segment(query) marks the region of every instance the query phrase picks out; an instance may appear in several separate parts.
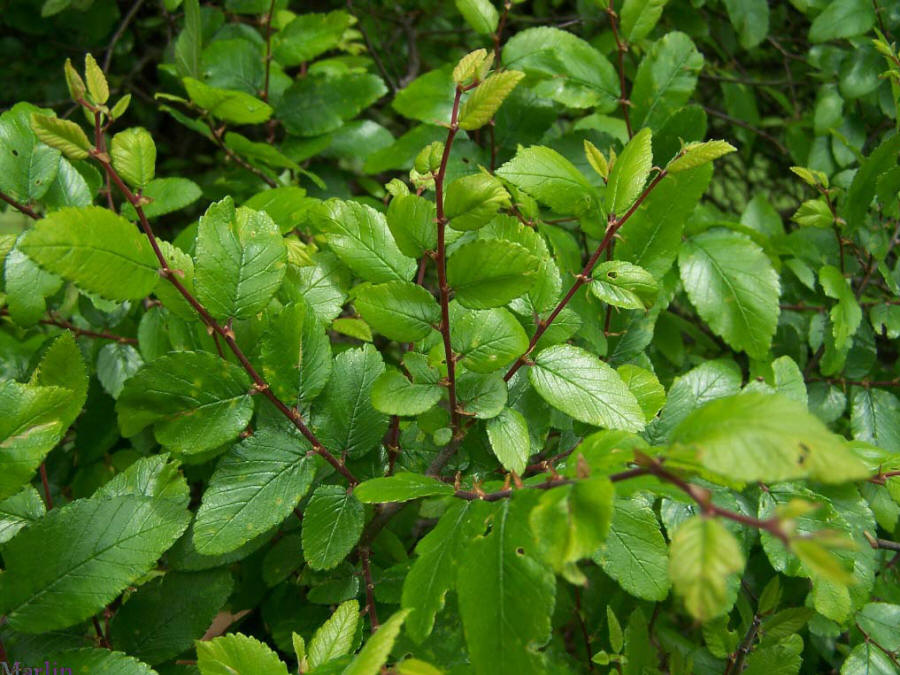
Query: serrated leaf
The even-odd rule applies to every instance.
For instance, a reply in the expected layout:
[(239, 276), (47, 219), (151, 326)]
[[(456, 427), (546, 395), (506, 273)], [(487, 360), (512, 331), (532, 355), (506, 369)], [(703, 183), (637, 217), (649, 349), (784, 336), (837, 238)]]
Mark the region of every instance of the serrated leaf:
[(310, 641), (308, 651), (308, 661), (310, 667), (315, 668), (332, 660), (350, 653), (353, 648), (360, 611), (358, 601), (350, 600), (339, 605), (331, 616), (316, 632)]
[(665, 389), (654, 374), (647, 370), (631, 364), (624, 364), (617, 369), (618, 374), (637, 400), (645, 415), (645, 419), (649, 422), (654, 418), (666, 402), (666, 396)]
[(821, 482), (838, 483), (866, 478), (869, 473), (865, 465), (849, 452), (842, 438), (832, 433), (800, 403), (780, 396), (754, 392), (713, 400), (684, 419), (673, 434), (672, 442), (694, 449), (696, 459), (705, 469), (726, 477), (743, 481), (775, 482), (807, 477)]
[(694, 168), (713, 161), (723, 156), (736, 151), (734, 146), (722, 140), (711, 140), (711, 141), (687, 143), (673, 160), (665, 167), (669, 173), (677, 173)]
[(384, 215), (365, 205), (356, 202), (333, 199), (325, 202), (311, 213), (313, 220), (324, 233), (329, 246), (334, 252), (355, 274), (368, 281), (375, 283), (397, 280), (409, 281), (415, 273), (417, 265), (415, 260), (402, 253), (393, 239)]
[(431, 383), (413, 383), (397, 370), (389, 369), (380, 375), (374, 382), (372, 386), (372, 403), (375, 409), (386, 414), (408, 416), (417, 415), (425, 412), (437, 404), (443, 394), (443, 388), (439, 385)]
[(254, 638), (238, 633), (218, 637), (208, 641), (196, 641), (197, 665), (201, 675), (261, 675), (288, 675), (287, 667), (268, 646)]
[(273, 112), (272, 107), (265, 102), (243, 91), (224, 89), (210, 86), (192, 77), (184, 77), (182, 81), (191, 101), (214, 117), (223, 121), (238, 124), (259, 124), (269, 119)]
[(379, 352), (370, 344), (362, 348), (346, 350), (334, 359), (331, 377), (319, 400), (312, 419), (314, 429), (323, 444), (335, 453), (345, 452), (352, 458), (362, 457), (378, 445), (387, 428), (388, 417), (374, 408), (371, 401), (373, 384), (384, 371), (383, 361)]
[(398, 610), (381, 625), (376, 633), (370, 636), (366, 643), (350, 664), (342, 671), (342, 675), (377, 675), (388, 660), (391, 651), (402, 627), (404, 621), (409, 614), (409, 610)]
[(688, 611), (698, 620), (707, 621), (724, 613), (728, 608), (728, 580), (731, 575), (742, 571), (744, 567), (744, 556), (735, 538), (718, 520), (701, 516), (693, 516), (681, 524), (676, 531), (671, 542), (669, 572), (675, 592), (682, 598)]
[(459, 125), (461, 129), (472, 130), (480, 128), (489, 122), (507, 97), (525, 75), (521, 72), (513, 70), (508, 70), (491, 75), (475, 88), (461, 108), (459, 116)]
[(418, 195), (409, 194), (396, 196), (392, 199), (387, 211), (386, 218), (387, 224), (399, 249), (404, 255), (416, 258), (420, 257), (425, 251), (437, 249), (436, 207), (434, 203)]
[(618, 499), (614, 505), (613, 516), (605, 546), (594, 556), (606, 573), (618, 583), (625, 591), (641, 599), (656, 602), (664, 600), (668, 594), (670, 584), (667, 572), (668, 550), (655, 513), (645, 504), (637, 500)]
[(562, 214), (579, 214), (588, 212), (598, 206), (598, 199), (595, 189), (571, 162), (554, 150), (541, 146), (532, 146), (518, 151), (515, 157), (497, 169), (496, 174), (555, 211)]
[(492, 176), (481, 174), (474, 174), (456, 179), (447, 186), (444, 204), (445, 217), (449, 219), (449, 224), (453, 229), (463, 231), (475, 230), (486, 225), (496, 216), (499, 209), (509, 207), (510, 199), (501, 182)]
[(617, 216), (622, 216), (642, 192), (652, 166), (652, 131), (648, 128), (644, 128), (631, 139), (616, 160), (611, 170), (604, 195), (604, 206), (606, 211)]
[(0, 115), (0, 190), (18, 201), (26, 204), (43, 197), (51, 186), (57, 174), (60, 161), (60, 151), (41, 142), (31, 128), (31, 114), (52, 111), (39, 108), (27, 103), (18, 103)]
[(770, 348), (779, 313), (780, 286), (778, 276), (768, 258), (756, 244), (741, 235), (723, 230), (712, 230), (692, 237), (683, 244), (679, 254), (679, 265), (682, 281), (691, 301), (707, 324), (733, 348), (744, 351), (753, 358), (763, 358)]
[(261, 372), (275, 394), (283, 400), (305, 405), (317, 397), (327, 383), (332, 370), (332, 349), (324, 327), (311, 308), (303, 300), (283, 307), (279, 313), (270, 320), (269, 325), (260, 340)]
[(280, 286), (285, 270), (286, 250), (278, 228), (267, 214), (242, 207), (236, 209), (230, 197), (212, 205), (200, 219), (196, 245), (194, 280), (197, 298), (217, 318), (248, 318), (264, 309)]
[(595, 266), (591, 276), (590, 290), (596, 297), (610, 305), (626, 309), (647, 309), (653, 305), (659, 292), (657, 281), (650, 272), (636, 265), (623, 261), (608, 261)]
[(67, 668), (75, 672), (88, 673), (100, 675), (155, 675), (155, 671), (148, 665), (125, 653), (104, 648), (82, 648), (80, 649), (71, 649), (49, 655), (50, 659), (48, 663), (65, 663)]
[(531, 446), (527, 422), (521, 413), (511, 408), (504, 408), (499, 415), (489, 420), (486, 425), (486, 431), (492, 451), (495, 456), (504, 468), (517, 474), (522, 475), (526, 467), (528, 459), (531, 453)]
[(101, 349), (97, 358), (97, 377), (106, 392), (115, 399), (119, 396), (126, 380), (139, 370), (144, 362), (138, 351), (131, 345), (117, 343), (105, 344)]
[(499, 13), (490, 0), (455, 0), (455, 5), (466, 21), (478, 34), (489, 35), (496, 31), (499, 20)]
[(380, 478), (375, 478), (365, 481), (354, 488), (354, 494), (359, 501), (366, 503), (403, 502), (424, 497), (450, 495), (454, 492), (453, 486), (430, 477), (419, 474), (407, 472), (401, 472), (392, 476)]
[[(538, 655), (527, 648), (532, 644), (543, 644), (550, 638), (551, 624), (550, 620), (555, 597), (555, 582), (551, 570), (536, 559), (536, 544), (528, 526), (526, 514), (534, 504), (534, 500), (503, 500), (495, 512), (491, 533), (473, 540), (461, 558), (457, 578), (459, 609), (471, 661), (477, 674), (520, 675), (545, 672)], [(516, 589), (524, 586), (529, 587), (529, 593), (523, 594)], [(497, 659), (497, 653), (505, 654), (503, 659)]]
[(650, 33), (660, 18), (664, 7), (668, 0), (625, 0), (620, 11), (620, 24), (623, 37), (629, 44), (642, 39)]
[(322, 485), (316, 489), (310, 498), (305, 509), (302, 527), (302, 539), (304, 556), (311, 568), (315, 570), (327, 570), (336, 567), (350, 552), (356, 544), (362, 532), (364, 521), (364, 508), (358, 499), (344, 488), (336, 485)]
[(416, 550), (417, 556), (403, 583), (402, 606), (413, 610), (406, 623), (406, 631), (414, 642), (420, 643), (431, 634), (437, 613), (442, 610), (446, 593), (455, 585), (458, 560), (474, 537), (484, 531), (484, 522), (490, 507), (485, 502), (456, 500), (441, 516), (436, 526), (417, 543)]
[(447, 263), (447, 279), (454, 291), (456, 300), (463, 306), (474, 309), (485, 309), (502, 305), (527, 292), (533, 284), (536, 258), (520, 244), (494, 239), (470, 242), (458, 248)]
[(34, 112), (31, 116), (31, 126), (38, 139), (47, 145), (60, 151), (67, 157), (71, 159), (84, 159), (88, 157), (92, 146), (85, 133), (79, 125), (71, 121)]
[(133, 436), (148, 425), (154, 424), (154, 434), (158, 442), (180, 454), (195, 454), (218, 447), (237, 437), (250, 421), (253, 411), (249, 377), (243, 369), (210, 353), (185, 351), (171, 353), (148, 363), (126, 382), (116, 405), (120, 429), (125, 437)]
[(581, 422), (606, 428), (639, 431), (644, 427), (644, 415), (636, 399), (615, 371), (592, 354), (580, 348), (569, 345), (557, 345), (539, 352), (534, 358), (535, 365), (530, 368), (529, 378), (536, 391), (551, 405)]
[(525, 351), (528, 345), (528, 337), (523, 327), (507, 309), (495, 308), (487, 310), (467, 310), (454, 303), (450, 305), (451, 331), (451, 344), (454, 352), (459, 354), (461, 363), (470, 371), (482, 373), (492, 372), (506, 366)]
[(240, 443), (235, 445), (222, 457), (210, 479), (193, 526), (193, 540), (196, 550), (203, 555), (218, 555), (235, 550), (280, 523), (289, 516), (311, 486), (315, 471), (315, 464), (309, 454), (309, 445), (304, 439), (278, 431), (262, 429)]
[(109, 97), (109, 89), (107, 81), (102, 69), (98, 65), (92, 54), (88, 53), (85, 56), (85, 79), (88, 91), (93, 102), (102, 105), (106, 103)]
[(633, 104), (631, 116), (632, 124), (637, 127), (645, 126), (658, 131), (671, 114), (686, 103), (696, 86), (698, 74), (705, 61), (689, 37), (681, 32), (671, 31), (654, 43), (642, 61), (635, 77), (630, 97)]
[(826, 295), (838, 301), (829, 312), (836, 349), (841, 350), (850, 346), (854, 335), (857, 331), (862, 320), (862, 311), (856, 298), (848, 282), (837, 268), (827, 265), (821, 268), (819, 272), (819, 280)]
[(11, 539), (23, 528), (35, 522), (44, 516), (46, 512), (45, 505), (36, 489), (30, 485), (26, 485), (17, 493), (0, 501), (0, 543), (5, 543)]
[(193, 640), (202, 637), (220, 609), (224, 606), (233, 585), (230, 573), (225, 568), (201, 572), (171, 572), (140, 587), (116, 613), (109, 627), (111, 640), (117, 647), (151, 665), (156, 665), (173, 658), (191, 647)]
[(110, 149), (111, 160), (114, 167), (124, 180), (131, 186), (138, 189), (142, 189), (155, 178), (156, 147), (152, 137), (146, 129), (139, 127), (135, 127), (115, 134), (112, 139)]
[(312, 74), (295, 80), (282, 96), (276, 110), (276, 116), (290, 133), (305, 137), (316, 136), (336, 130), (387, 93), (387, 87), (381, 78), (373, 74), (362, 72), (344, 72), (332, 75)]
[(146, 572), (187, 527), (191, 515), (175, 501), (133, 496), (78, 500), (64, 507), (54, 509), (37, 523), (23, 531), (4, 547), (5, 572), (0, 578), (0, 604), (11, 626), (18, 631), (36, 633), (63, 628), (82, 622), (109, 603), (127, 586)]
[(306, 13), (296, 16), (279, 31), (273, 40), (273, 55), (281, 66), (296, 66), (314, 59), (321, 54), (332, 49), (338, 45), (344, 33), (351, 25), (352, 19), (349, 13), (343, 10), (336, 10), (326, 13)]
[(365, 284), (356, 288), (354, 292), (354, 305), (362, 317), (371, 326), (374, 331), (399, 342), (416, 342), (429, 336), (440, 321), (440, 308), (431, 293), (420, 285), (405, 281), (394, 281), (376, 285)]

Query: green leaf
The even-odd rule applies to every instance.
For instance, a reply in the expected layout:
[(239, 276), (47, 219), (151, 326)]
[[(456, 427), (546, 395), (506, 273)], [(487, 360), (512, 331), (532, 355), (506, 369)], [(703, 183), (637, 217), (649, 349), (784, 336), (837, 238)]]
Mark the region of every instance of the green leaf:
[(643, 267), (659, 279), (669, 270), (677, 256), (686, 220), (694, 210), (708, 185), (712, 174), (712, 166), (708, 165), (682, 173), (668, 176), (658, 184), (618, 232), (619, 240), (615, 249), (616, 258)]
[(39, 141), (31, 127), (31, 114), (39, 112), (50, 112), (25, 103), (19, 103), (0, 115), (0, 190), (19, 202), (28, 203), (43, 197), (51, 186), (57, 174), (60, 163), (60, 151)]
[(486, 431), (493, 453), (505, 469), (520, 475), (524, 473), (531, 450), (529, 432), (527, 422), (521, 413), (511, 408), (504, 408), (499, 415), (489, 420), (486, 425)]
[(94, 206), (79, 208), (67, 207), (54, 212), (36, 222), (33, 228), (26, 233), (19, 244), (20, 249), (43, 268), (75, 284), (84, 290), (111, 300), (140, 300), (151, 293), (159, 278), (157, 261), (147, 240), (132, 224), (109, 210)]
[(735, 152), (736, 148), (729, 143), (721, 140), (714, 140), (702, 142), (693, 142), (685, 144), (679, 154), (667, 165), (666, 170), (670, 173), (679, 173), (703, 165), (730, 153)]
[(213, 87), (191, 77), (184, 77), (182, 81), (191, 101), (213, 117), (223, 121), (238, 124), (259, 124), (266, 121), (271, 117), (273, 110), (267, 103), (247, 93), (240, 91)]
[(112, 300), (137, 300), (149, 295), (159, 278), (156, 259), (145, 237), (126, 220), (107, 210), (95, 205), (82, 208), (66, 208), (56, 211), (41, 219), (25, 235), (20, 243), (20, 249), (41, 266), (86, 290)]
[(213, 316), (221, 319), (250, 317), (264, 309), (280, 286), (285, 272), (286, 250), (278, 228), (266, 213), (242, 207), (236, 209), (230, 197), (212, 205), (200, 219), (196, 244), (194, 284), (197, 298)]
[(474, 230), (485, 226), (496, 216), (499, 209), (509, 207), (510, 199), (501, 182), (492, 176), (481, 174), (474, 174), (456, 179), (447, 186), (444, 204), (445, 217), (449, 219), (449, 226), (460, 231)]
[(826, 264), (819, 270), (819, 280), (826, 295), (839, 301), (832, 308), (829, 313), (831, 321), (835, 347), (839, 350), (847, 348), (852, 344), (854, 335), (857, 331), (862, 320), (862, 311), (856, 298), (848, 282), (837, 268)]
[(900, 401), (894, 394), (882, 389), (866, 387), (851, 387), (851, 428), (854, 439), (871, 443), (889, 451), (896, 451), (900, 446)]
[(145, 363), (136, 348), (126, 344), (113, 343), (102, 346), (97, 359), (97, 377), (106, 392), (114, 399), (118, 398), (125, 381), (135, 373)]
[(409, 614), (409, 610), (398, 610), (381, 625), (376, 633), (370, 636), (366, 643), (350, 664), (342, 671), (342, 675), (377, 675), (388, 660), (391, 651), (402, 627), (404, 621)]
[(428, 290), (414, 283), (405, 281), (394, 281), (381, 284), (365, 284), (354, 290), (354, 305), (364, 320), (371, 326), (374, 331), (399, 342), (416, 342), (429, 336), (440, 321), (441, 315), (437, 302)]
[(85, 56), (85, 77), (87, 88), (91, 98), (92, 102), (102, 105), (106, 103), (109, 97), (109, 89), (107, 81), (102, 69), (98, 65), (92, 54), (88, 53)]
[(288, 675), (287, 667), (268, 646), (254, 638), (238, 633), (218, 637), (208, 641), (196, 641), (197, 666), (201, 675)]
[(321, 54), (338, 46), (345, 31), (351, 26), (352, 17), (344, 10), (337, 10), (326, 13), (305, 13), (295, 17), (273, 37), (273, 56), (284, 67), (296, 66), (312, 60)]
[(610, 173), (604, 197), (604, 207), (608, 212), (617, 216), (622, 216), (639, 196), (643, 190), (652, 166), (652, 132), (646, 127), (636, 134), (627, 144), (621, 154), (616, 160)]
[(388, 418), (373, 407), (371, 401), (373, 384), (385, 370), (381, 355), (371, 344), (361, 348), (346, 350), (335, 358), (330, 379), (319, 401), (312, 420), (314, 428), (322, 443), (334, 453), (346, 452), (351, 458), (362, 457), (378, 445), (387, 428)]
[(595, 555), (595, 559), (609, 576), (631, 595), (647, 601), (660, 602), (667, 597), (670, 584), (667, 572), (668, 558), (667, 546), (654, 511), (642, 501), (635, 499), (617, 499), (614, 505), (613, 516), (605, 546)]
[(653, 373), (632, 364), (624, 364), (617, 369), (618, 374), (637, 400), (644, 414), (646, 421), (650, 422), (662, 408), (666, 401), (665, 389)]
[(897, 652), (900, 648), (900, 637), (896, 630), (900, 616), (900, 605), (881, 602), (872, 602), (865, 605), (858, 614), (856, 621), (868, 634), (872, 640), (891, 652)]
[(744, 351), (753, 358), (764, 358), (770, 347), (778, 319), (780, 287), (778, 276), (768, 258), (756, 244), (741, 235), (723, 230), (712, 230), (692, 237), (683, 244), (679, 253), (679, 265), (682, 282), (692, 303), (704, 321), (734, 349)]
[[(392, 199), (387, 211), (386, 218), (387, 224), (399, 249), (404, 255), (415, 258), (420, 258), (425, 251), (435, 250), (437, 245), (436, 208), (434, 203), (418, 195), (409, 194), (398, 196)], [(448, 196), (445, 200), (445, 209), (447, 204)]]
[(460, 246), (450, 258), (447, 264), (447, 279), (454, 291), (456, 300), (465, 307), (476, 309), (485, 309), (502, 305), (526, 293), (534, 283), (533, 275), (537, 264), (536, 258), (521, 245), (508, 241), (494, 239), (474, 241)]
[(851, 454), (842, 438), (832, 433), (800, 403), (780, 396), (754, 392), (711, 401), (684, 419), (673, 434), (673, 443), (692, 448), (694, 460), (706, 470), (734, 480), (775, 482), (807, 477), (824, 483), (839, 483), (866, 478), (869, 473), (864, 464)]
[(136, 127), (118, 133), (112, 137), (110, 153), (113, 166), (125, 181), (131, 186), (138, 189), (143, 189), (155, 177), (156, 149), (152, 136), (145, 128)]
[(86, 400), (88, 389), (88, 375), (82, 355), (72, 333), (67, 331), (55, 339), (43, 354), (40, 361), (31, 376), (29, 384), (40, 387), (57, 387), (68, 390), (71, 397), (65, 412), (60, 419), (64, 427), (70, 426), (80, 414)]
[[(57, 662), (66, 663), (65, 668), (75, 672), (102, 675), (155, 675), (155, 671), (146, 664), (120, 651), (113, 651), (103, 648), (82, 648), (58, 652), (49, 657), (54, 666)], [(62, 667), (59, 667), (58, 671), (62, 671)], [(23, 673), (28, 671), (23, 669)]]
[(640, 267), (624, 261), (609, 261), (596, 265), (592, 273), (592, 280), (590, 284), (590, 290), (596, 297), (610, 305), (627, 309), (646, 309), (652, 306), (656, 300), (659, 290), (656, 280), (651, 273)]
[(804, 201), (793, 215), (792, 220), (803, 227), (831, 228), (834, 223), (834, 216), (827, 202), (823, 198)]
[(459, 405), (467, 414), (478, 419), (490, 419), (499, 415), (507, 404), (508, 392), (506, 383), (498, 373), (490, 374), (464, 373), (457, 378), (457, 394)]
[(736, 539), (718, 520), (701, 516), (693, 516), (681, 524), (675, 532), (671, 542), (669, 572), (675, 592), (681, 597), (687, 610), (699, 621), (707, 621), (725, 613), (729, 608), (728, 580), (731, 575), (744, 570), (744, 557)]
[(325, 386), (331, 373), (332, 363), (331, 345), (322, 324), (311, 308), (302, 300), (286, 306), (272, 319), (260, 340), (260, 364), (262, 374), (276, 395), (284, 401), (295, 402), (301, 406), (316, 398)]
[(443, 609), (446, 593), (456, 584), (457, 568), (461, 556), (467, 551), (470, 541), (484, 531), (486, 517), (490, 507), (486, 502), (456, 500), (441, 516), (436, 526), (417, 543), (416, 550), (417, 556), (403, 583), (402, 607), (413, 610), (406, 623), (406, 631), (414, 642), (420, 643), (431, 634), (435, 621), (435, 616)]
[(673, 30), (654, 43), (638, 68), (630, 96), (633, 106), (631, 115), (632, 123), (636, 127), (647, 126), (658, 131), (670, 115), (686, 103), (696, 86), (698, 74), (703, 65), (704, 59), (688, 36)]
[(10, 318), (18, 325), (27, 327), (35, 324), (42, 319), (47, 308), (46, 298), (59, 291), (63, 284), (63, 279), (42, 269), (19, 249), (14, 247), (6, 257), (4, 263), (4, 284), (7, 295), (6, 300)]
[(308, 654), (308, 660), (310, 668), (315, 668), (347, 654), (352, 651), (354, 644), (360, 612), (359, 605), (356, 600), (349, 600), (339, 605), (332, 615), (316, 632), (309, 643)]
[[(512, 500), (503, 500), (495, 512), (491, 533), (474, 539), (459, 562), (457, 585), (459, 609), (471, 662), (477, 674), (491, 673), (501, 675), (546, 672), (539, 656), (528, 647), (533, 644), (542, 645), (551, 638), (551, 615), (555, 597), (555, 581), (552, 572), (534, 557), (537, 547), (527, 521), (527, 513), (535, 502), (520, 498)], [(529, 588), (528, 593), (520, 593), (520, 588)]]
[(163, 552), (170, 547), (189, 524), (189, 513), (177, 502), (136, 496), (80, 500), (51, 511), (37, 523), (19, 533), (4, 549), (5, 572), (0, 578), (0, 605), (11, 627), (21, 632), (38, 633), (67, 627), (81, 622), (100, 610), (123, 590), (151, 568)]
[(452, 485), (421, 474), (405, 472), (401, 472), (389, 477), (376, 478), (365, 481), (354, 488), (354, 496), (363, 503), (405, 502), (423, 497), (453, 495), (454, 489)]
[(32, 113), (31, 118), (31, 127), (39, 140), (49, 146), (55, 148), (71, 159), (84, 159), (88, 157), (93, 146), (80, 126), (74, 122), (68, 120), (36, 113)]
[(218, 555), (235, 550), (280, 523), (289, 516), (310, 488), (315, 471), (313, 459), (308, 454), (310, 445), (301, 438), (278, 431), (262, 429), (240, 443), (235, 445), (222, 457), (209, 481), (193, 527), (193, 540), (196, 550), (203, 555)]
[(769, 8), (766, 0), (726, 0), (725, 5), (732, 25), (738, 35), (740, 45), (745, 49), (750, 49), (759, 45), (767, 36), (769, 29)]
[(220, 446), (234, 439), (249, 423), (253, 410), (249, 377), (243, 369), (210, 353), (185, 351), (171, 353), (145, 365), (127, 381), (116, 404), (120, 429), (125, 437), (133, 436), (150, 424), (154, 424), (154, 435), (160, 444), (183, 455), (197, 454)]
[(460, 361), (466, 369), (474, 372), (489, 373), (506, 366), (524, 352), (528, 345), (528, 338), (523, 327), (508, 310), (501, 308), (485, 310), (464, 310), (455, 303), (450, 305), (451, 331), (451, 344), (454, 352), (460, 356)]
[(310, 75), (296, 80), (284, 93), (276, 109), (276, 116), (290, 133), (305, 137), (316, 136), (336, 130), (387, 93), (387, 89), (382, 79), (376, 75), (357, 72), (348, 72), (337, 75)]
[(233, 584), (230, 573), (225, 568), (201, 572), (171, 572), (140, 587), (116, 613), (110, 624), (110, 640), (117, 647), (151, 665), (157, 665), (173, 658), (190, 648), (194, 639), (201, 638), (229, 597)]
[(202, 23), (199, 5), (199, 0), (184, 0), (184, 25), (175, 42), (174, 56), (177, 74), (182, 77), (189, 76), (195, 78), (201, 77), (201, 69), (200, 60), (202, 44)]
[(625, 0), (620, 11), (620, 28), (622, 35), (626, 42), (633, 43), (641, 40), (649, 34), (659, 20), (667, 0)]
[(618, 78), (614, 67), (601, 53), (587, 42), (571, 33), (554, 27), (543, 26), (519, 31), (505, 43), (502, 54), (503, 64), (508, 68), (524, 71), (529, 77), (537, 80), (534, 90), (541, 96), (546, 96), (565, 106), (576, 108), (594, 108), (601, 113), (615, 110), (620, 93)]
[(479, 129), (488, 123), (525, 74), (519, 71), (507, 70), (492, 75), (479, 84), (472, 92), (461, 108), (459, 115), (459, 128), (466, 130)]
[(559, 410), (584, 423), (614, 429), (640, 431), (644, 426), (644, 415), (637, 400), (616, 372), (592, 354), (578, 347), (567, 345), (557, 345), (543, 350), (534, 357), (535, 365), (530, 368), (530, 381), (542, 398)]
[(875, 14), (871, 4), (862, 0), (832, 0), (824, 10), (813, 21), (809, 31), (809, 40), (814, 43), (819, 43), (840, 38), (848, 38), (865, 33), (871, 29), (875, 22)]
[(26, 485), (16, 494), (0, 501), (0, 543), (5, 543), (11, 539), (23, 528), (41, 519), (46, 513), (45, 505), (36, 489), (30, 485)]
[(614, 490), (612, 483), (604, 476), (578, 480), (574, 485), (566, 485), (545, 492), (529, 516), (529, 521), (542, 557), (559, 573), (572, 582), (583, 581), (584, 575), (574, 567), (574, 563), (595, 553), (606, 539), (612, 517)]
[(845, 660), (841, 668), (841, 675), (894, 675), (898, 672), (891, 660), (881, 649), (868, 641), (855, 646)]
[(380, 375), (372, 385), (372, 403), (375, 409), (385, 414), (408, 416), (422, 414), (437, 404), (443, 394), (443, 389), (440, 385), (433, 383), (413, 383), (407, 377), (397, 370), (389, 369)]
[(555, 211), (562, 214), (580, 214), (588, 212), (597, 207), (598, 198), (595, 189), (571, 162), (554, 150), (541, 146), (532, 146), (518, 151), (515, 157), (497, 169), (496, 174)]
[[(453, 64), (446, 64), (417, 77), (404, 88), (397, 93), (392, 103), (394, 110), (404, 117), (419, 120), (428, 124), (449, 123), (455, 94), (456, 85), (452, 77)], [(416, 152), (429, 141), (417, 143), (415, 148)]]
[(333, 485), (322, 485), (317, 488), (310, 498), (305, 509), (302, 527), (302, 540), (304, 556), (310, 567), (315, 570), (327, 570), (336, 567), (350, 552), (356, 544), (362, 532), (364, 521), (364, 508), (354, 495), (341, 486)]
[(499, 20), (499, 14), (490, 0), (455, 0), (455, 5), (467, 23), (474, 29), (476, 33), (483, 35), (489, 35), (495, 32), (497, 28)]
[(323, 203), (311, 213), (313, 220), (325, 235), (327, 243), (342, 262), (363, 279), (376, 283), (396, 280), (407, 281), (414, 276), (417, 266), (415, 259), (403, 254), (394, 241), (384, 216), (370, 207), (356, 202), (333, 199)]
[(0, 447), (3, 451), (0, 457), (0, 499), (4, 499), (17, 493), (25, 483), (29, 481), (47, 454), (60, 440), (67, 427), (65, 423), (69, 417), (71, 390), (54, 386), (40, 387), (21, 384), (11, 380), (1, 380), (0, 385)]
[[(900, 151), (900, 135), (896, 134), (887, 138), (860, 163), (860, 167), (854, 176), (841, 207), (841, 214), (851, 232), (864, 224), (868, 210), (877, 192), (877, 180), (880, 175), (897, 166), (897, 158)], [(838, 5), (836, 0), (831, 6)]]
[[(142, 198), (151, 201), (143, 206), (144, 215), (151, 219), (182, 209), (196, 201), (202, 194), (200, 187), (192, 181), (184, 178), (157, 178), (147, 183), (142, 192)], [(124, 204), (121, 211), (123, 215), (132, 220), (138, 220), (137, 215), (131, 204)]]
[(179, 464), (177, 460), (170, 461), (169, 453), (163, 453), (141, 458), (130, 465), (96, 490), (93, 495), (94, 498), (107, 497), (107, 498), (131, 495), (143, 496), (174, 501), (185, 508), (190, 500), (189, 488), (185, 479), (179, 471)]

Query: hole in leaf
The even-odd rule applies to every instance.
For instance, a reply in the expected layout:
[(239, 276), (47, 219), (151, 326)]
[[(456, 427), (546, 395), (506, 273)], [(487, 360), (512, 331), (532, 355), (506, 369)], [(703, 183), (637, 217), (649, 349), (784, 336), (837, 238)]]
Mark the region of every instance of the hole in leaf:
[(519, 555), (524, 555), (525, 553), (525, 551), (523, 547), (519, 547), (516, 549), (516, 553)]
[(608, 278), (612, 279), (616, 279), (617, 277), (617, 273), (614, 271), (609, 271), (607, 274)]

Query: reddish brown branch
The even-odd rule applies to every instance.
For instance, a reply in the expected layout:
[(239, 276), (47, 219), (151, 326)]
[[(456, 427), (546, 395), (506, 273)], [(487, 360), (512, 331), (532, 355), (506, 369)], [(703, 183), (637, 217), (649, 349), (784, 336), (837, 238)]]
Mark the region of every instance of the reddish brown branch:
[(28, 206), (20, 203), (4, 193), (0, 191), (0, 199), (27, 216), (36, 220), (41, 217), (32, 209)]
[(370, 549), (366, 546), (360, 546), (359, 551), (359, 556), (363, 573), (366, 598), (366, 610), (369, 616), (371, 627), (373, 633), (377, 631), (380, 625), (377, 617), (374, 593), (375, 587), (371, 572), (370, 559)]
[(624, 60), (625, 54), (628, 49), (627, 45), (621, 38), (618, 31), (618, 16), (613, 7), (614, 0), (609, 0), (608, 6), (606, 10), (610, 23), (612, 33), (616, 44), (618, 61), (618, 69), (620, 88), (620, 97), (619, 102), (621, 106), (629, 139), (633, 137), (633, 132), (630, 117), (629, 109), (631, 105), (626, 92), (625, 65)]

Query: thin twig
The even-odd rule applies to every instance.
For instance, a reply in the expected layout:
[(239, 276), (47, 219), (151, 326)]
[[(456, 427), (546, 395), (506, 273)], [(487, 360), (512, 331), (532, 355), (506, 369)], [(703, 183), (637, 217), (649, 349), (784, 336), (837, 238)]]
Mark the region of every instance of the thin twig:
[(50, 489), (46, 467), (45, 463), (41, 462), (39, 470), (42, 485), (44, 492), (45, 503), (48, 511), (53, 509), (53, 502)]
[(265, 38), (264, 87), (261, 93), (262, 100), (267, 102), (269, 97), (270, 81), (270, 75), (272, 56), (271, 34), (272, 28), (272, 17), (275, 6), (275, 0), (271, 0), (269, 8), (264, 18)]
[(10, 205), (14, 208), (32, 219), (36, 220), (41, 217), (32, 209), (26, 205), (20, 203), (4, 193), (0, 191), (0, 199)]
[(612, 33), (616, 44), (618, 61), (618, 69), (620, 88), (620, 97), (619, 102), (621, 106), (629, 139), (633, 137), (633, 132), (629, 114), (629, 110), (631, 103), (628, 99), (626, 91), (625, 64), (623, 60), (628, 49), (627, 45), (621, 38), (618, 31), (618, 16), (614, 9), (614, 0), (608, 0), (608, 5), (606, 9), (606, 13), (609, 19)]
[(374, 593), (375, 587), (371, 573), (370, 558), (370, 549), (366, 546), (360, 546), (359, 551), (359, 556), (363, 573), (367, 606), (366, 604), (366, 610), (369, 616), (372, 633), (375, 633), (379, 627), (379, 623), (376, 611)]
[(590, 280), (590, 273), (602, 254), (612, 242), (617, 232), (628, 220), (647, 197), (667, 174), (663, 168), (656, 176), (622, 217), (611, 220), (607, 227), (606, 233), (602, 241), (589, 259), (569, 290), (545, 320), (540, 320), (526, 350), (512, 365), (504, 376), (504, 381), (509, 381), (522, 365), (526, 364), (542, 335), (565, 307), (580, 288)]
[(785, 156), (789, 155), (788, 151), (782, 143), (778, 139), (767, 132), (752, 125), (745, 121), (704, 105), (703, 107), (706, 112), (713, 116), (745, 129), (767, 140), (775, 146), (777, 150)]
[(115, 46), (121, 38), (127, 28), (133, 20), (144, 1), (145, 0), (136, 0), (119, 25), (116, 31), (113, 35), (106, 49), (103, 64), (103, 72), (108, 72)]
[(234, 333), (228, 325), (223, 327), (179, 280), (177, 274), (170, 268), (167, 260), (161, 250), (155, 235), (143, 209), (140, 197), (134, 194), (123, 181), (111, 164), (106, 154), (94, 149), (91, 154), (103, 167), (107, 175), (134, 208), (138, 215), (141, 226), (160, 265), (160, 274), (175, 288), (197, 313), (210, 332), (221, 336), (240, 364), (250, 377), (256, 390), (266, 398), (290, 421), (311, 444), (313, 453), (317, 454), (324, 459), (347, 480), (351, 487), (357, 485), (359, 481), (342, 460), (335, 457), (306, 425), (297, 409), (289, 407), (272, 392), (268, 383), (257, 371), (237, 344)]

